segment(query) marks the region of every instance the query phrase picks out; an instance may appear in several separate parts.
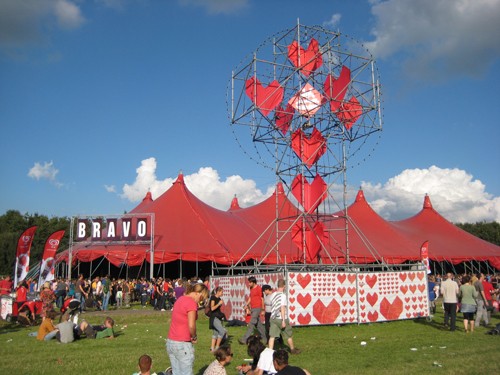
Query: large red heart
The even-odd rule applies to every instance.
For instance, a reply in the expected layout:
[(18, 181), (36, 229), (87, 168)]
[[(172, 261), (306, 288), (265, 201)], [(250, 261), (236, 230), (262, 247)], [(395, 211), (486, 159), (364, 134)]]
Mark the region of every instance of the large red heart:
[(347, 130), (349, 130), (359, 118), (363, 114), (363, 109), (356, 97), (352, 96), (349, 102), (344, 102), (342, 103), (338, 112), (335, 113), (338, 118), (344, 125)]
[(302, 174), (298, 174), (295, 178), (292, 183), (292, 187), (291, 188), (292, 192), (295, 197), (308, 213), (314, 211), (327, 197), (327, 184), (318, 173), (311, 184), (310, 184)]
[(288, 103), (286, 109), (283, 109), (281, 105), (277, 107), (276, 111), (275, 112), (275, 126), (285, 135), (287, 132), (290, 126), (295, 110), (295, 108), (289, 104)]
[(403, 310), (403, 301), (398, 297), (397, 296), (391, 304), (385, 297), (384, 297), (380, 304), (380, 313), (388, 320), (394, 320), (398, 319), (401, 314)]
[(257, 78), (251, 77), (246, 82), (246, 89), (245, 91), (247, 95), (254, 103), (258, 107), (262, 114), (266, 116), (280, 104), (283, 98), (283, 89), (280, 85), (278, 81), (274, 80), (266, 87), (263, 86)]
[(320, 131), (314, 128), (310, 136), (309, 137), (305, 134), (301, 128), (299, 128), (293, 133), (292, 138), (292, 142), (291, 146), (297, 155), (302, 161), (304, 163), (310, 167), (317, 162), (326, 151), (327, 151), (326, 140)]
[(306, 295), (299, 294), (297, 297), (297, 301), (304, 309), (308, 306), (311, 301), (312, 298), (310, 294), (306, 294)]
[(304, 277), (303, 274), (298, 274), (297, 279), (298, 284), (301, 285), (302, 289), (305, 289), (310, 282), (311, 280), (311, 275), (306, 273)]
[(369, 320), (369, 321), (374, 322), (378, 320), (378, 312), (376, 311), (372, 311), (374, 312), (369, 312), (367, 316)]
[(313, 306), (313, 315), (317, 320), (320, 323), (326, 324), (330, 324), (334, 323), (338, 316), (340, 312), (340, 306), (334, 298), (326, 307), (321, 300), (317, 300)]
[(288, 47), (288, 56), (293, 65), (297, 68), (301, 69), (301, 72), (306, 76), (308, 76), (322, 65), (322, 56), (319, 49), (319, 45), (316, 39), (312, 38), (310, 42), (307, 50), (305, 50), (299, 45), (297, 41), (293, 41)]
[[(324, 227), (322, 223), (318, 221), (314, 223), (313, 227), (311, 229), (306, 223), (305, 228), (302, 222), (295, 224), (292, 229), (292, 240), (303, 253), (305, 249), (305, 251), (307, 260), (310, 264), (318, 260), (316, 258), (321, 248), (322, 243), (326, 241), (327, 237), (327, 233), (325, 232)], [(305, 245), (304, 242), (304, 233), (305, 235)]]
[(333, 75), (328, 75), (325, 81), (324, 86), (324, 94), (327, 99), (330, 100), (330, 108), (332, 112), (337, 112), (347, 92), (347, 88), (351, 80), (350, 69), (345, 66), (342, 66), (341, 73), (337, 79), (332, 76)]
[(337, 277), (341, 285), (342, 284), (343, 284), (346, 278), (346, 274), (338, 274), (338, 276)]
[(406, 280), (407, 274), (405, 273), (401, 273), (400, 272), (399, 277), (403, 282)]
[(226, 303), (221, 307), (221, 311), (224, 312), (224, 313), (228, 319), (231, 319), (232, 317), (232, 304), (230, 299), (228, 299), (227, 303)]

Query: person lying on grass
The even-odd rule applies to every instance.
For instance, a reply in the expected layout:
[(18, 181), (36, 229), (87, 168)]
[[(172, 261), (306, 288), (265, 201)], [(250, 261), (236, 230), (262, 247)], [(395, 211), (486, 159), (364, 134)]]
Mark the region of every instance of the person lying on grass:
[(106, 317), (103, 325), (97, 326), (93, 326), (84, 320), (80, 323), (79, 328), (79, 333), (85, 333), (87, 338), (98, 339), (103, 338), (114, 339), (114, 333), (113, 329), (114, 325), (114, 320), (110, 317)]

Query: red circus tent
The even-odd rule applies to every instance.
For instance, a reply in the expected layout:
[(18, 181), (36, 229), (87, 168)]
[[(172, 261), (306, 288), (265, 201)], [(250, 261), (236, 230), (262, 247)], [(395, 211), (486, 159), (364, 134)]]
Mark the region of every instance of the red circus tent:
[(448, 261), (454, 264), (472, 260), (481, 261), (487, 261), (495, 268), (500, 269), (500, 247), (476, 237), (454, 225), (439, 214), (433, 207), (430, 198), (426, 194), (422, 210), (416, 215), (407, 219), (391, 223), (391, 224), (410, 240), (414, 247), (420, 247), (424, 241), (429, 240), (429, 258), (435, 261)]

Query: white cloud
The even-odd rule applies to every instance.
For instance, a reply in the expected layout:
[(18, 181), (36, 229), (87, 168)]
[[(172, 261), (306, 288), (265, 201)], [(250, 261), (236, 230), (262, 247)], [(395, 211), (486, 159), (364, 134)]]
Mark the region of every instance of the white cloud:
[(248, 0), (179, 0), (180, 5), (189, 5), (200, 6), (205, 7), (208, 13), (213, 14), (229, 14), (234, 13), (248, 6)]
[(62, 187), (63, 184), (57, 181), (56, 177), (59, 172), (59, 170), (55, 168), (52, 160), (50, 163), (45, 161), (43, 165), (41, 163), (35, 162), (34, 166), (30, 169), (28, 173), (28, 177), (32, 178), (38, 181), (44, 179), (48, 180), (53, 184), (58, 187)]
[[(256, 183), (252, 180), (246, 180), (239, 176), (231, 176), (222, 181), (217, 171), (209, 167), (205, 167), (190, 175), (184, 175), (184, 180), (188, 188), (197, 198), (214, 207), (224, 210), (228, 209), (233, 198), (236, 193), (240, 207), (246, 207), (258, 203), (268, 196), (274, 191), (274, 187), (270, 187), (266, 193), (262, 193), (256, 186)], [(125, 184), (121, 196), (133, 202), (140, 202), (149, 190), (155, 200), (168, 189), (177, 178), (177, 176), (158, 181), (156, 174), (157, 161), (153, 157), (148, 159), (143, 160), (140, 167), (136, 169), (137, 175), (133, 185)]]
[[(434, 166), (427, 169), (407, 169), (383, 184), (373, 184), (365, 181), (361, 185), (368, 203), (378, 214), (388, 220), (401, 220), (415, 215), (422, 209), (425, 193), (430, 196), (434, 209), (448, 220), (456, 223), (461, 222), (495, 221), (500, 222), (500, 197), (493, 197), (485, 191), (485, 186), (481, 181), (473, 179), (472, 175), (460, 169), (444, 169)], [(221, 179), (217, 171), (210, 167), (202, 167), (195, 174), (183, 175), (187, 188), (202, 201), (221, 210), (227, 210), (234, 196), (237, 196), (240, 207), (248, 207), (256, 204), (270, 196), (275, 189), (274, 185), (268, 187), (266, 192), (262, 192), (251, 179), (245, 179), (237, 175)], [(153, 157), (142, 161), (133, 184), (125, 184), (121, 196), (133, 202), (140, 202), (149, 190), (155, 200), (171, 186), (178, 176), (158, 181), (156, 175), (157, 161)], [(325, 204), (327, 212), (336, 212), (342, 208), (342, 185), (334, 184), (329, 187), (334, 200), (330, 198)], [(352, 204), (358, 188), (350, 188), (347, 199), (347, 205)], [(290, 194), (290, 200), (296, 201)]]
[(480, 180), (474, 180), (472, 175), (460, 169), (444, 169), (434, 166), (427, 169), (407, 169), (400, 174), (390, 179), (384, 184), (378, 184), (374, 185), (368, 182), (363, 182), (362, 187), (368, 202), (375, 211), (385, 218), (391, 220), (400, 220), (417, 214), (422, 208), (425, 194), (428, 194), (435, 210), (451, 222), (467, 222), (474, 223), (480, 221), (495, 221), (500, 222), (500, 197), (493, 197), (485, 191), (485, 186)]
[(67, 0), (24, 0), (20, 1), (10, 0), (5, 1), (0, 1), (0, 45), (8, 47), (16, 47), (35, 42), (39, 42), (44, 39), (44, 35), (46, 31), (52, 28), (52, 24), (55, 20), (59, 26), (66, 29), (73, 29), (81, 26), (85, 20), (77, 1)]
[(105, 190), (110, 193), (116, 193), (116, 187), (113, 185), (104, 185)]
[(323, 23), (323, 26), (332, 29), (334, 29), (338, 27), (341, 19), (341, 14), (340, 14), (337, 13), (332, 15), (329, 21)]
[(458, 1), (440, 0), (372, 0), (372, 12), (376, 19), (376, 25), (372, 31), (375, 40), (364, 43), (377, 58), (385, 58), (390, 56), (394, 59), (403, 55), (405, 72), (421, 78), (434, 79), (444, 79), (452, 75), (465, 75), (473, 77), (481, 76), (500, 56), (500, 39), (496, 36), (500, 34), (500, 0), (462, 0)]

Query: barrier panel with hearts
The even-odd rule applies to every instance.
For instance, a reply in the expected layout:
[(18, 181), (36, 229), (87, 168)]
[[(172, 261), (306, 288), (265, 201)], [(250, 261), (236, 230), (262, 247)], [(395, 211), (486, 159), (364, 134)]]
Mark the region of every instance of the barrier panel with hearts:
[[(395, 271), (393, 272), (295, 272), (260, 274), (253, 274), (257, 279), (259, 285), (269, 284), (274, 290), (278, 279), (283, 277), (287, 280), (288, 312), (291, 324), (297, 326), (380, 322), (425, 317), (429, 315), (427, 278), (424, 271)], [(247, 275), (242, 276), (211, 277), (211, 287), (221, 286), (224, 288), (225, 312), (228, 319), (234, 319), (245, 320), (244, 304), (249, 294)]]

